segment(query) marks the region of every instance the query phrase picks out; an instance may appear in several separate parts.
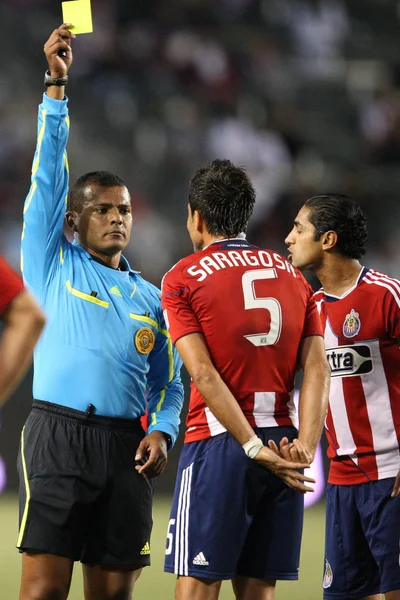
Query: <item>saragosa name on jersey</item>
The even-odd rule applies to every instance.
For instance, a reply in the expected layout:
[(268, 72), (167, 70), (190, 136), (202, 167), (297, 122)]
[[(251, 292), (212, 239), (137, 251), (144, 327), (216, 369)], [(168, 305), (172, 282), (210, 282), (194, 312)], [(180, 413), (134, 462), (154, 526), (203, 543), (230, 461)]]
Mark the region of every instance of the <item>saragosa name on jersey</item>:
[(271, 254), (264, 250), (248, 250), (237, 251), (233, 250), (222, 252), (214, 252), (201, 258), (198, 262), (187, 269), (187, 273), (197, 278), (197, 281), (203, 281), (207, 276), (223, 269), (234, 267), (260, 267), (275, 268), (286, 271), (292, 274), (296, 279), (297, 275), (293, 266), (276, 253)]
[(373, 363), (370, 346), (365, 344), (361, 345), (342, 346), (326, 349), (326, 356), (331, 369), (331, 377), (344, 377), (361, 375), (372, 372), (373, 368)]

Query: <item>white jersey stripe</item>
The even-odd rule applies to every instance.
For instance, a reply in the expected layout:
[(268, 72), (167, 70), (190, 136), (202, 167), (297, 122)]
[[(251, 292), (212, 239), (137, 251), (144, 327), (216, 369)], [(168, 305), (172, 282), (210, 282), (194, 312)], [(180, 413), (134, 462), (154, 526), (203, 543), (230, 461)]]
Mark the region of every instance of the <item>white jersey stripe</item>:
[[(379, 346), (379, 341), (373, 341), (368, 344), (371, 348), (374, 367), (373, 371), (367, 375), (361, 377), (367, 408), (368, 416), (372, 434), (374, 451), (376, 452), (376, 459), (379, 479), (386, 471), (395, 469), (396, 471), (400, 469), (399, 454), (397, 447), (397, 439), (390, 401), (390, 397)], [(389, 451), (395, 449), (394, 453)]]
[(253, 414), (255, 421), (257, 427), (276, 427), (278, 424), (274, 417), (276, 400), (276, 396), (275, 392), (254, 392), (254, 405)]
[(185, 530), (185, 554), (184, 575), (188, 577), (188, 569), (189, 547), (189, 528), (190, 514), (191, 494), (192, 476), (193, 466), (193, 462), (188, 468), (188, 475), (187, 494), (186, 507)]
[(214, 436), (218, 435), (227, 431), (225, 427), (219, 422), (211, 411), (207, 406), (205, 409), (205, 414), (207, 421), (208, 426), (210, 431), (210, 436)]
[(334, 398), (334, 402), (331, 402), (330, 407), (335, 428), (337, 442), (339, 447), (337, 450), (337, 455), (349, 455), (357, 464), (357, 460), (355, 456), (356, 447), (349, 423), (348, 418), (343, 389), (342, 378), (332, 378), (331, 383), (330, 392), (331, 398)]
[(393, 286), (393, 287), (399, 295), (400, 293), (400, 281), (397, 280), (389, 277), (371, 272), (367, 273), (366, 278), (369, 278), (375, 281), (383, 281)]
[(187, 491), (188, 475), (188, 469), (191, 467), (188, 467), (183, 470), (181, 480), (178, 503), (176, 526), (175, 543), (175, 567), (174, 569), (175, 573), (183, 575), (183, 566), (185, 547), (183, 542), (184, 538), (185, 518), (185, 503)]
[(374, 275), (386, 279), (391, 282), (395, 284), (400, 293), (400, 280), (389, 276), (389, 275), (379, 272), (375, 270), (371, 269), (368, 274)]
[(179, 541), (181, 521), (181, 511), (183, 491), (185, 476), (185, 469), (182, 474), (179, 493), (177, 513), (176, 523), (175, 538), (175, 554), (174, 569), (175, 573), (178, 573), (179, 548)]
[(291, 390), (293, 391), (290, 394), (290, 399), (288, 403), (289, 416), (291, 420), (294, 427), (299, 428), (298, 409), (298, 400), (296, 403), (295, 398), (295, 390)]
[[(331, 400), (330, 405), (338, 445), (337, 452), (338, 455), (350, 455), (355, 462), (358, 461), (354, 457), (356, 446), (349, 424), (343, 389), (342, 378), (331, 378), (330, 391), (330, 396)], [(338, 347), (338, 337), (334, 334), (328, 317), (327, 316), (325, 331), (325, 345), (327, 348)]]
[(181, 546), (180, 562), (179, 560), (180, 565), (179, 574), (184, 575), (185, 574), (184, 570), (187, 562), (186, 549), (185, 543), (186, 527), (186, 521), (187, 515), (186, 511), (187, 503), (189, 472), (189, 467), (185, 469), (185, 480), (183, 496), (182, 504), (182, 508), (181, 519), (182, 519), (180, 535), (180, 548)]
[(368, 273), (363, 280), (368, 284), (374, 284), (385, 288), (389, 290), (392, 294), (395, 299), (398, 306), (400, 307), (400, 298), (396, 291), (396, 286), (390, 281), (386, 279), (382, 278), (378, 278), (372, 275), (370, 280)]
[(182, 473), (179, 496), (178, 505), (177, 517), (176, 530), (175, 553), (175, 572), (179, 574), (180, 560), (182, 550), (180, 540), (181, 540), (182, 518), (182, 505), (184, 494), (185, 487), (186, 483), (186, 468)]

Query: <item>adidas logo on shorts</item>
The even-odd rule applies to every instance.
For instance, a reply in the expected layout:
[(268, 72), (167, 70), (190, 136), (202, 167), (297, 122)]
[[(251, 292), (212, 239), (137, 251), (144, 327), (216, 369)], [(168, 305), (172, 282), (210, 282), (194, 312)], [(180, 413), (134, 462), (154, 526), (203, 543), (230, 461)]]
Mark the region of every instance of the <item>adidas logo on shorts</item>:
[(196, 555), (192, 562), (193, 562), (194, 565), (203, 566), (208, 566), (209, 564), (204, 555), (201, 551), (200, 553)]
[(149, 542), (146, 542), (146, 543), (140, 552), (141, 555), (149, 555), (150, 553), (150, 547)]

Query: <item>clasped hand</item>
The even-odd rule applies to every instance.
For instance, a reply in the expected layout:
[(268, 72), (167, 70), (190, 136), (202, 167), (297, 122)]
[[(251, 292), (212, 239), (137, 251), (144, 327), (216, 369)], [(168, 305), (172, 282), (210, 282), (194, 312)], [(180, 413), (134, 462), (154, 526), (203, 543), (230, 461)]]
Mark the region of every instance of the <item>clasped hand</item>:
[(297, 439), (290, 443), (287, 438), (283, 438), (280, 443), (279, 449), (273, 439), (268, 442), (268, 447), (264, 446), (258, 453), (255, 459), (258, 463), (269, 470), (284, 481), (287, 486), (297, 491), (304, 493), (314, 491), (314, 489), (306, 484), (309, 483), (314, 484), (315, 480), (304, 475), (301, 470), (309, 467), (313, 459), (312, 453), (306, 449)]

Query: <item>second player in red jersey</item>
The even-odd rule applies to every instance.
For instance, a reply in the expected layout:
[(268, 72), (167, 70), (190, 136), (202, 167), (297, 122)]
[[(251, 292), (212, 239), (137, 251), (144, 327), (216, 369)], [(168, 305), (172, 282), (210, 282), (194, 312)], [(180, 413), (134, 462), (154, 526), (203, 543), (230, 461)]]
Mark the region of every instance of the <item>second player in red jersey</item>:
[[(165, 277), (163, 283), (163, 305), (173, 344), (183, 336), (196, 332), (203, 334), (217, 370), (237, 400), (252, 427), (298, 426), (297, 413), (293, 400), (294, 381), (299, 344), (306, 336), (322, 334), (321, 325), (312, 290), (300, 273), (281, 256), (272, 250), (264, 250), (251, 245), (241, 237), (216, 241), (203, 250), (180, 261)], [(196, 386), (192, 383), (185, 441), (189, 442), (208, 438), (226, 431), (206, 405)]]
[(340, 297), (329, 295), (322, 288), (314, 296), (320, 308), (325, 337), (326, 352), (331, 369), (331, 396), (326, 423), (326, 432), (329, 443), (328, 456), (332, 459), (328, 481), (334, 484), (358, 484), (397, 476), (400, 469), (400, 377), (399, 373), (400, 353), (397, 339), (400, 335), (400, 282), (374, 270), (365, 267), (361, 269), (355, 285)]
[(331, 462), (326, 498), (325, 573), (323, 583), (325, 600), (351, 600), (358, 599), (379, 600), (384, 593), (387, 600), (400, 600), (399, 532), (400, 524), (400, 282), (374, 270), (362, 266), (359, 261), (366, 251), (367, 237), (366, 218), (359, 205), (346, 196), (331, 193), (310, 198), (298, 213), (292, 230), (286, 239), (293, 265), (313, 271), (323, 286), (315, 295), (324, 330), (326, 354), (331, 370), (331, 384), (326, 428)]

